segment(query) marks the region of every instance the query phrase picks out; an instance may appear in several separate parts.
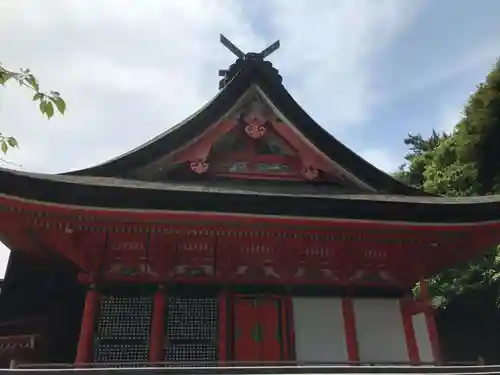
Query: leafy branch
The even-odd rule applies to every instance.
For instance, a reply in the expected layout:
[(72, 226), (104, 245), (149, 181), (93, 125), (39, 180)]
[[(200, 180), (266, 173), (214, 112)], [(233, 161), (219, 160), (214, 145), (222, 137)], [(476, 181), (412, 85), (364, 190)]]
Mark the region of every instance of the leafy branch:
[[(22, 69), (18, 72), (10, 71), (1, 64), (0, 65), (0, 86), (5, 86), (8, 81), (16, 81), (20, 85), (28, 88), (34, 92), (32, 100), (38, 102), (40, 112), (49, 119), (53, 116), (56, 110), (62, 115), (64, 115), (66, 108), (66, 103), (57, 91), (45, 92), (41, 91), (37, 78), (31, 73), (29, 69)], [(19, 147), (19, 143), (15, 137), (5, 135), (0, 132), (0, 150), (4, 155), (11, 148), (15, 148)]]

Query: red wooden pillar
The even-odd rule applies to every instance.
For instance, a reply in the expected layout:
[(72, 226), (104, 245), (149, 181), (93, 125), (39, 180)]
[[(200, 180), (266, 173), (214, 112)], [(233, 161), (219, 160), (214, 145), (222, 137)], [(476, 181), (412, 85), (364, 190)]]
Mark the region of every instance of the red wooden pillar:
[(96, 291), (94, 285), (87, 291), (80, 332), (76, 355), (75, 364), (79, 364), (88, 363), (93, 361), (93, 345), (94, 333), (96, 318), (98, 312), (100, 299), (99, 293)]
[(356, 327), (354, 306), (351, 298), (346, 297), (342, 299), (342, 310), (344, 322), (344, 327), (348, 358), (348, 362), (357, 363), (360, 361)]
[(401, 312), (406, 344), (408, 356), (409, 360), (411, 364), (418, 364), (420, 361), (420, 356), (414, 328), (413, 324), (411, 306), (411, 301), (404, 299), (400, 299), (400, 308)]
[(429, 340), (431, 345), (434, 361), (437, 363), (441, 363), (442, 360), (441, 355), (440, 344), (434, 317), (434, 309), (432, 303), (425, 280), (422, 278), (420, 281), (420, 296), (425, 317)]
[(150, 362), (163, 362), (164, 360), (165, 317), (165, 313), (166, 297), (164, 288), (160, 285), (154, 295), (153, 300), (153, 306), (151, 328), (150, 339), (149, 358)]
[(228, 299), (228, 292), (223, 290), (219, 295), (218, 302), (219, 316), (218, 347), (218, 358), (219, 366), (222, 367), (226, 366), (226, 363), (228, 359), (227, 346), (228, 348), (228, 310), (227, 308), (229, 300)]
[(290, 361), (294, 361), (296, 359), (295, 346), (294, 315), (293, 310), (292, 295), (288, 291), (282, 299), (282, 328), (283, 334), (284, 360)]

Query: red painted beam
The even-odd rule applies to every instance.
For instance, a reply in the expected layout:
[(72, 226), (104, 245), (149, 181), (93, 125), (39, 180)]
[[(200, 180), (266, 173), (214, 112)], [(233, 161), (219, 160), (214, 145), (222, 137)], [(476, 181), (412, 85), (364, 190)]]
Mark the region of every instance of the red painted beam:
[[(464, 252), (452, 252), (453, 247), (463, 242), (473, 250), (471, 233), (451, 232), (445, 238), (443, 233), (434, 234), (438, 245), (432, 248), (432, 233), (413, 232), (399, 228), (388, 232), (369, 230), (362, 226), (356, 231), (342, 223), (335, 229), (302, 226), (294, 227), (280, 225), (264, 227), (244, 223), (238, 229), (220, 221), (201, 226), (186, 223), (160, 224), (149, 221), (123, 224), (109, 217), (107, 221), (91, 222), (67, 220), (63, 217), (54, 217), (53, 212), (41, 219), (30, 222), (21, 214), (12, 216), (11, 227), (27, 225), (46, 248), (54, 249), (67, 257), (94, 277), (98, 268), (106, 272), (110, 269), (139, 268), (134, 276), (113, 275), (106, 273), (99, 275), (108, 280), (165, 282), (171, 280), (188, 283), (201, 282), (231, 282), (235, 283), (336, 285), (341, 286), (357, 285), (377, 287), (407, 287), (417, 281), (420, 275), (414, 260), (420, 252), (433, 253), (432, 259), (427, 256), (424, 268), (437, 271)], [(260, 268), (263, 264), (279, 274), (281, 278), (239, 276), (235, 274), (240, 264)], [(298, 268), (331, 270), (339, 279), (326, 278), (314, 280), (294, 277)], [(192, 268), (210, 266), (215, 275), (204, 276), (170, 275), (177, 265), (184, 265)], [(376, 274), (384, 270), (397, 281), (393, 286), (382, 280), (364, 279), (369, 274)], [(6, 232), (7, 239), (16, 244), (24, 238), (23, 234), (12, 229)], [(366, 274), (358, 280), (353, 280), (353, 274), (360, 269)], [(418, 249), (412, 239), (422, 244)]]
[(212, 125), (208, 130), (192, 143), (186, 147), (174, 152), (173, 157), (176, 162), (182, 162), (196, 160), (205, 160), (208, 156), (214, 142), (233, 129), (236, 123), (235, 119), (229, 121), (225, 121)]

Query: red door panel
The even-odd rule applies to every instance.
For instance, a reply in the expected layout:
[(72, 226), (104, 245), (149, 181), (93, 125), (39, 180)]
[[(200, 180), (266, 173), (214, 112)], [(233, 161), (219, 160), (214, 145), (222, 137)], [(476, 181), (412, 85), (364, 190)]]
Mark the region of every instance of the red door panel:
[(281, 347), (281, 335), (279, 323), (279, 299), (271, 298), (260, 299), (259, 310), (259, 319), (262, 327), (261, 354), (261, 360), (267, 362), (282, 360)]
[(280, 323), (280, 308), (279, 299), (272, 297), (249, 296), (247, 297), (237, 297), (234, 301), (234, 331), (233, 329), (234, 357), (234, 361), (255, 362), (274, 362), (282, 360), (282, 339)]
[(236, 298), (234, 302), (234, 327), (233, 331), (234, 353), (234, 360), (248, 362), (258, 361), (260, 358), (260, 352), (261, 352), (258, 338), (258, 312), (257, 308), (258, 304), (256, 299), (252, 298)]

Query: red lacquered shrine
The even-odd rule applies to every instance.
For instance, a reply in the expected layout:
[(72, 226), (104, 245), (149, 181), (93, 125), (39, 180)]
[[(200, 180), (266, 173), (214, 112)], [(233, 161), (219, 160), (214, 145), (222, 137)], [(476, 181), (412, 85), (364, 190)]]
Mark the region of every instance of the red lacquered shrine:
[[(401, 183), (366, 162), (314, 122), (285, 89), (278, 71), (264, 59), (277, 45), (258, 53), (244, 54), (223, 38), (239, 59), (223, 74), (218, 95), (197, 113), (136, 150), (94, 167), (57, 176), (0, 169), (0, 238), (12, 251), (0, 298), (3, 335), (0, 341), (16, 361), (95, 363), (142, 362), (207, 362), (221, 365), (231, 362), (264, 363), (294, 361), (305, 363), (401, 362), (414, 364), (441, 361), (432, 308), (423, 282), (419, 299), (411, 297), (414, 284), (458, 262), (470, 260), (500, 239), (500, 200), (494, 196), (479, 198), (447, 198), (431, 196)], [(15, 331), (13, 321), (39, 319), (27, 329)]]

